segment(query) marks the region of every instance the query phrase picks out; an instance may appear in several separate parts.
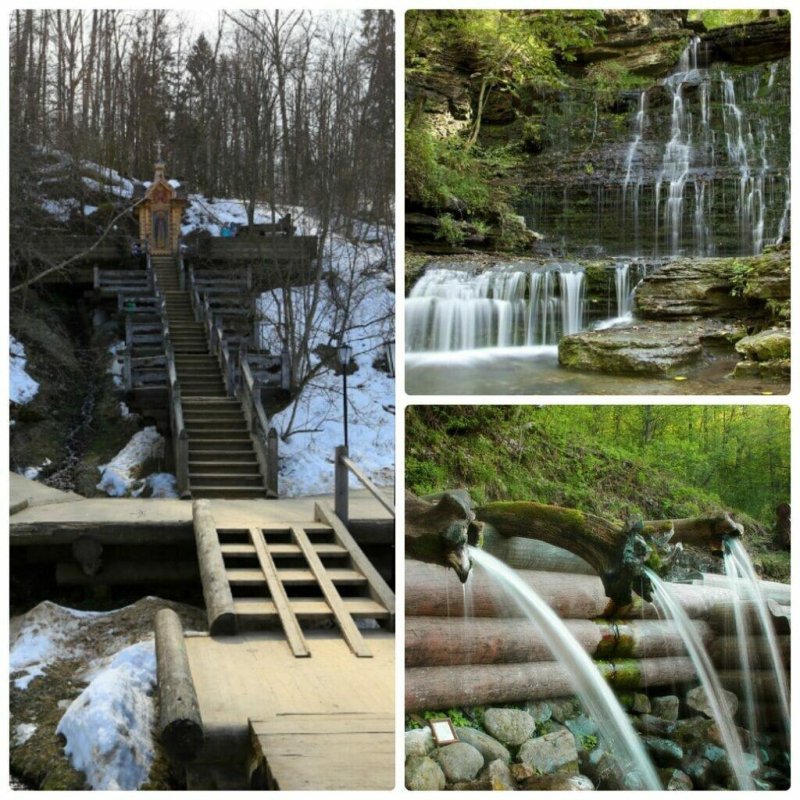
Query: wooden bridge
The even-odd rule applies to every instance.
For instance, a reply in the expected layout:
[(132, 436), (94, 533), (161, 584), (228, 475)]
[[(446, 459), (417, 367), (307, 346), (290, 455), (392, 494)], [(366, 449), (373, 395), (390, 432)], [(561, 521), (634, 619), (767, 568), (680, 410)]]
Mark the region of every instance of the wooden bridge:
[[(22, 556), (41, 573), (57, 557), (57, 573), (67, 584), (93, 586), (130, 581), (147, 585), (169, 578), (201, 586), (209, 623), (209, 633), (184, 632), (174, 612), (161, 610), (156, 618), (160, 738), (175, 771), (185, 776), (188, 789), (391, 789), (394, 785), (394, 593), (333, 509), (334, 498), (198, 500), (85, 499), (12, 475), (12, 514), (10, 530), (13, 572)], [(357, 518), (390, 519), (390, 503), (363, 492), (350, 498), (349, 508)], [(182, 546), (183, 561), (174, 557)], [(91, 549), (91, 561), (81, 559)]]

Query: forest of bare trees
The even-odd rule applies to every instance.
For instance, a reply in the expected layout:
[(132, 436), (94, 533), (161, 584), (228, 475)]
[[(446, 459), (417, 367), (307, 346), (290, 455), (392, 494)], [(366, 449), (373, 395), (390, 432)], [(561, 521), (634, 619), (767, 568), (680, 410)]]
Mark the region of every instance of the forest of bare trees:
[(170, 173), (206, 195), (244, 198), (251, 214), (256, 201), (306, 206), (323, 222), (336, 226), (356, 217), (372, 221), (389, 221), (393, 213), (394, 157), (394, 37), (392, 12), (312, 14), (308, 12), (251, 10), (221, 13), (214, 30), (197, 35), (178, 12), (163, 10), (19, 10), (10, 15), (10, 84), (12, 165), (18, 185), (24, 182), (27, 147), (36, 145), (54, 148), (76, 159), (88, 159), (140, 180), (150, 177), (157, 139), (165, 142)]

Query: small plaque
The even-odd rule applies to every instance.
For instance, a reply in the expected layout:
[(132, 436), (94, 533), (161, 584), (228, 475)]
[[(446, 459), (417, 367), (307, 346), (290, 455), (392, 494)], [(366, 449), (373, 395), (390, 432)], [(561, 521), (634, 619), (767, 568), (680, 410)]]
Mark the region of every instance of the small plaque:
[(437, 745), (441, 746), (454, 743), (459, 741), (453, 725), (449, 718), (444, 717), (442, 718), (429, 720), (429, 725)]

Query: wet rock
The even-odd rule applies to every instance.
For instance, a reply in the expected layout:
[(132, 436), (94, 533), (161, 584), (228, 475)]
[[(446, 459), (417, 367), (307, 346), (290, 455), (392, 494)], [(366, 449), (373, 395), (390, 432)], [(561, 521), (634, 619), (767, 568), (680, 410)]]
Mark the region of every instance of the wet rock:
[(737, 64), (747, 65), (756, 64), (788, 56), (790, 48), (790, 31), (784, 20), (778, 18), (761, 19), (731, 28), (725, 27), (710, 31), (703, 36), (703, 40), (717, 59)]
[(595, 788), (593, 783), (587, 776), (578, 774), (579, 775), (553, 775), (549, 776), (545, 775), (535, 775), (528, 778), (520, 785), (520, 789), (531, 791), (591, 791)]
[(650, 714), (652, 709), (651, 703), (649, 698), (646, 694), (640, 693), (634, 693), (631, 708), (632, 711), (641, 714)]
[(489, 789), (498, 791), (507, 790), (511, 791), (516, 789), (516, 783), (513, 778), (509, 767), (505, 760), (497, 759), (488, 764), (482, 776), (489, 782)]
[(712, 765), (710, 761), (704, 757), (695, 755), (686, 757), (681, 764), (681, 769), (689, 777), (693, 784), (694, 788), (702, 789), (708, 788), (709, 784), (712, 779)]
[(582, 713), (582, 708), (580, 702), (575, 698), (560, 698), (550, 701), (552, 719), (562, 723), (571, 718), (576, 717)]
[(674, 723), (669, 723), (670, 728), (664, 731), (662, 735), (667, 735), (687, 749), (706, 744), (710, 741), (715, 741), (718, 735), (717, 727), (714, 721), (703, 716), (696, 716), (686, 719), (681, 719)]
[(499, 741), (507, 745), (514, 746), (520, 745), (531, 737), (535, 730), (535, 723), (532, 717), (525, 712), (518, 709), (502, 708), (491, 708), (486, 710), (484, 717), (484, 727), (489, 734)]
[(509, 766), (509, 768), (513, 779), (518, 782), (523, 782), (536, 775), (535, 771), (530, 765), (522, 763), (514, 763)]
[(667, 769), (658, 770), (664, 790), (673, 791), (688, 791), (693, 789), (693, 784), (691, 778), (685, 773), (678, 769)]
[(791, 363), (789, 359), (781, 359), (779, 360), (763, 362), (749, 361), (745, 361), (737, 363), (732, 374), (733, 379), (777, 381), (782, 382), (790, 380), (791, 367)]
[(592, 751), (582, 753), (581, 764), (581, 771), (590, 777), (597, 789), (610, 790), (621, 790), (626, 788), (625, 781), (625, 775), (617, 759), (606, 750), (604, 746), (600, 745)]
[[(686, 703), (688, 707), (694, 711), (698, 711), (710, 718), (714, 718), (714, 714), (706, 691), (703, 686), (698, 686), (688, 692), (686, 696)], [(735, 716), (739, 706), (739, 701), (737, 696), (733, 692), (722, 689), (722, 695), (723, 701), (731, 717)]]
[(654, 716), (670, 721), (674, 721), (678, 719), (680, 701), (677, 696), (672, 695), (668, 696), (657, 697), (652, 699), (652, 712)]
[(405, 732), (405, 754), (406, 758), (413, 756), (424, 756), (430, 754), (436, 747), (430, 727), (411, 730)]
[(458, 742), (439, 749), (434, 753), (434, 757), (442, 769), (449, 782), (468, 781), (473, 780), (484, 765), (484, 759), (480, 752), (470, 744)]
[(524, 705), (524, 711), (530, 715), (537, 724), (545, 722), (552, 717), (552, 706), (546, 701), (532, 701), (534, 702), (529, 702)]
[(487, 733), (473, 728), (456, 728), (456, 732), (460, 741), (471, 745), (477, 749), (483, 757), (486, 763), (488, 763), (498, 760), (508, 763), (511, 758), (509, 751), (499, 742)]
[(656, 764), (663, 767), (670, 767), (679, 766), (683, 759), (684, 754), (682, 748), (676, 743), (668, 739), (649, 736), (643, 736), (642, 741)]
[(559, 363), (566, 368), (609, 373), (667, 377), (704, 364), (710, 357), (708, 349), (717, 349), (726, 336), (737, 337), (732, 326), (709, 320), (662, 322), (648, 320), (599, 330), (587, 331), (563, 337), (559, 343)]
[(406, 760), (405, 771), (405, 785), (407, 789), (414, 791), (439, 791), (444, 790), (446, 783), (445, 774), (437, 763), (428, 756), (413, 756)]
[(598, 726), (592, 719), (584, 714), (579, 716), (565, 721), (565, 725), (570, 732), (576, 737), (596, 736), (598, 733)]
[(641, 716), (632, 718), (632, 723), (635, 729), (644, 734), (666, 737), (670, 737), (673, 733), (677, 723), (672, 721), (657, 717), (651, 714), (642, 714)]
[(571, 774), (578, 774), (578, 754), (574, 736), (567, 731), (559, 731), (554, 733), (528, 740), (520, 748), (518, 757), (521, 762), (527, 764), (540, 774), (566, 773)]
[(791, 338), (789, 330), (784, 328), (772, 328), (760, 332), (751, 336), (747, 336), (737, 342), (735, 346), (736, 351), (748, 359), (759, 362), (768, 362), (790, 358)]

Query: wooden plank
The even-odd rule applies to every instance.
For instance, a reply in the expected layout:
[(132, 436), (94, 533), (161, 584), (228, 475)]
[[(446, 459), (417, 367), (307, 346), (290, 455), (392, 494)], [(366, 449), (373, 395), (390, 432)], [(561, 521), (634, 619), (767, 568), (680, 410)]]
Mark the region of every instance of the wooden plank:
[(296, 657), (309, 657), (310, 653), (302, 632), (280, 579), (260, 528), (251, 528), (249, 532), (252, 543), (256, 551), (260, 566), (267, 583), (270, 593), (288, 640), (289, 646)]
[[(264, 581), (264, 576), (260, 569), (248, 568), (228, 568), (226, 571), (231, 585), (243, 586), (252, 585), (261, 585)], [(313, 573), (307, 569), (277, 569), (278, 577), (284, 585), (293, 585), (312, 584), (316, 583)], [(332, 569), (328, 568), (327, 572), (335, 584), (346, 584), (355, 585), (367, 583), (367, 578), (357, 571), (350, 569)]]
[(393, 620), (395, 613), (395, 597), (393, 592), (363, 552), (348, 530), (330, 507), (316, 501), (315, 506), (315, 518), (331, 527), (339, 544), (346, 548), (353, 564), (367, 579), (371, 597), (386, 608)]
[(390, 713), (345, 713), (328, 714), (292, 714), (278, 715), (269, 720), (250, 720), (251, 737), (255, 752), (263, 755), (271, 788), (279, 790), (390, 790), (394, 788), (394, 716)]
[[(277, 612), (271, 599), (263, 598), (234, 598), (234, 605), (237, 616), (265, 617), (276, 618)], [(350, 616), (354, 618), (367, 618), (384, 619), (388, 617), (386, 610), (379, 604), (369, 598), (341, 598), (342, 602)], [(333, 616), (333, 612), (325, 600), (305, 598), (291, 598), (292, 610), (299, 617), (319, 617), (328, 618)]]
[(373, 657), (371, 652), (342, 601), (341, 597), (331, 580), (327, 575), (324, 567), (313, 545), (302, 527), (293, 525), (292, 530), (295, 540), (300, 547), (321, 589), (348, 644), (355, 654), (360, 657)]
[(371, 480), (358, 466), (358, 465), (345, 455), (342, 455), (342, 461), (347, 467), (370, 492), (381, 505), (393, 516), (395, 516), (394, 504), (386, 499), (375, 484)]

